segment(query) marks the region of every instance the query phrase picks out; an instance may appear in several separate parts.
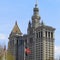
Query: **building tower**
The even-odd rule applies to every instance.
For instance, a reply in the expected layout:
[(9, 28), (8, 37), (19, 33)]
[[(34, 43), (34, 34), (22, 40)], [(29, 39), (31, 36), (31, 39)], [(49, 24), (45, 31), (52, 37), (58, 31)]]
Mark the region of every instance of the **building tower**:
[(32, 23), (32, 25), (30, 29), (28, 29), (29, 34), (28, 32), (27, 35), (28, 33), (28, 45), (31, 51), (31, 54), (28, 55), (28, 59), (26, 60), (54, 60), (54, 34), (55, 28), (54, 28), (50, 26), (45, 25), (43, 21), (41, 22), (40, 23), (41, 17), (39, 15), (39, 10), (38, 5), (36, 2), (35, 7), (33, 10)]
[(34, 9), (33, 7), (33, 11), (32, 22), (32, 27), (34, 28), (38, 28), (36, 27), (40, 26), (40, 21), (41, 17), (39, 15), (39, 11), (38, 4), (36, 2)]
[[(33, 15), (31, 20), (33, 21), (31, 22), (29, 21), (27, 30), (27, 34), (26, 34), (22, 36), (22, 34), (18, 26), (17, 22), (16, 22), (14, 27), (10, 35), (9, 36), (8, 48), (8, 52), (9, 52), (13, 55), (15, 59), (13, 60), (54, 60), (54, 34), (55, 28), (54, 28), (50, 26), (45, 25), (43, 21), (41, 23), (40, 19), (41, 20), (40, 14), (39, 16), (39, 11), (38, 4), (36, 3), (34, 8), (33, 9)], [(25, 54), (25, 48), (27, 48), (28, 47), (31, 51), (31, 53), (26, 55)]]
[[(9, 36), (8, 49), (8, 53), (12, 56), (13, 56), (13, 59), (14, 60), (23, 60), (24, 58), (24, 45), (22, 37), (22, 34), (18, 26), (17, 22), (16, 20), (13, 30), (12, 29), (11, 34)], [(19, 52), (20, 52), (20, 53), (19, 54)], [(11, 58), (12, 58), (12, 57), (11, 57)]]

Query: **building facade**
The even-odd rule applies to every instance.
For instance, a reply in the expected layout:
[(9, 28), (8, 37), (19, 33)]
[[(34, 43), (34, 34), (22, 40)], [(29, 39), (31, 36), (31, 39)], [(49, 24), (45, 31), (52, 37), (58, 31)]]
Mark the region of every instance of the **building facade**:
[[(15, 60), (19, 59), (17, 60), (54, 60), (54, 34), (55, 28), (54, 28), (50, 26), (45, 25), (43, 21), (41, 23), (41, 20), (40, 22), (41, 18), (39, 14), (39, 10), (38, 5), (36, 2), (34, 9), (33, 7), (33, 15), (31, 20), (33, 21), (31, 22), (29, 21), (27, 30), (27, 34), (26, 35), (22, 35), (22, 34), (18, 26), (17, 22), (16, 22), (14, 27), (10, 35), (9, 35), (8, 50), (8, 51), (14, 56)], [(25, 53), (25, 47), (28, 47), (31, 51), (31, 53), (27, 55)]]

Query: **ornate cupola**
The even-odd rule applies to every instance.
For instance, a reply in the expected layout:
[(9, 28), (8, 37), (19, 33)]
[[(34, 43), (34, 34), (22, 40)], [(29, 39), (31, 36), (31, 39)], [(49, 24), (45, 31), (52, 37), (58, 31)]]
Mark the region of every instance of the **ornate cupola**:
[(36, 19), (39, 20), (40, 20), (39, 11), (39, 9), (37, 4), (35, 4), (35, 8), (33, 10), (34, 14), (33, 12), (32, 20)]
[(41, 17), (39, 15), (39, 10), (37, 2), (36, 3), (34, 9), (33, 7), (33, 11), (32, 22), (32, 27), (36, 28), (36, 27), (40, 26), (40, 21)]

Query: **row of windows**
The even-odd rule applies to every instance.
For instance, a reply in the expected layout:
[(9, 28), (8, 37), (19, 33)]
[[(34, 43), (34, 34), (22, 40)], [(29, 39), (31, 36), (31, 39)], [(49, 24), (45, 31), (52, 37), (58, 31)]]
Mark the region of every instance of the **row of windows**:
[(36, 33), (36, 38), (44, 37), (43, 36), (43, 32), (42, 31), (38, 33)]
[(49, 38), (53, 38), (53, 32), (47, 32), (46, 30), (45, 35), (46, 33), (46, 39), (48, 37)]
[(53, 38), (53, 32), (47, 32), (46, 30), (43, 34), (43, 31), (39, 31), (41, 32), (36, 33), (36, 38), (40, 38), (44, 36), (47, 38)]

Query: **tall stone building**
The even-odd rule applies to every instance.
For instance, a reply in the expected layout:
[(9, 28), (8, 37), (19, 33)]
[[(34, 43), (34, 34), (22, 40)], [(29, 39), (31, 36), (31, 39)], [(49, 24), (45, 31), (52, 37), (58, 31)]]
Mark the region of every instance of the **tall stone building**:
[[(26, 35), (22, 35), (22, 34), (17, 24), (17, 22), (16, 22), (14, 27), (10, 35), (9, 36), (8, 51), (13, 55), (14, 55), (15, 58), (18, 58), (18, 60), (54, 60), (54, 34), (55, 28), (54, 28), (50, 26), (45, 25), (43, 21), (41, 23), (40, 19), (41, 21), (41, 18), (39, 14), (39, 10), (38, 5), (36, 2), (34, 9), (33, 7), (33, 11), (32, 22), (29, 21), (28, 25), (27, 34)], [(25, 47), (28, 47), (31, 51), (31, 53), (26, 56), (25, 51)], [(17, 42), (18, 40), (18, 44)]]

